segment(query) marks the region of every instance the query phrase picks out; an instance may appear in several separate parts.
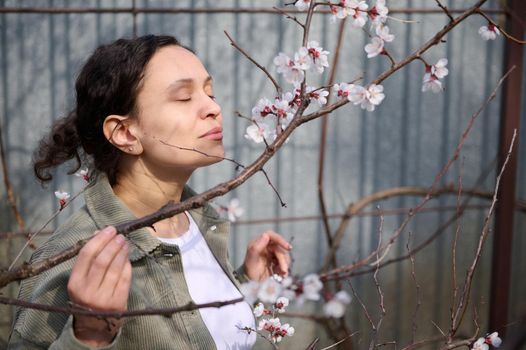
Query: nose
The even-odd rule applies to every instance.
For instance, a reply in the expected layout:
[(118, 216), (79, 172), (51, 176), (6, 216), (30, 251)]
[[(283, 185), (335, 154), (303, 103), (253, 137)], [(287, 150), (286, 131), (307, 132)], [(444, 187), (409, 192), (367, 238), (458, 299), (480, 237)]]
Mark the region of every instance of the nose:
[(205, 94), (204, 98), (206, 101), (202, 115), (202, 119), (209, 118), (218, 118), (221, 114), (221, 108), (219, 104), (215, 101), (215, 99)]

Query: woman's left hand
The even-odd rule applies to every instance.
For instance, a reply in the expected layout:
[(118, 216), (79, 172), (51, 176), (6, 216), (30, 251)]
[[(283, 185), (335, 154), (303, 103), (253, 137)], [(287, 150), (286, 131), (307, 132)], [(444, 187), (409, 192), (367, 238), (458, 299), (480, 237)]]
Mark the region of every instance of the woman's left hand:
[(266, 231), (248, 244), (247, 251), (244, 263), (245, 271), (247, 275), (251, 280), (260, 281), (269, 277), (273, 274), (278, 274), (282, 276), (287, 276), (290, 264), (290, 256), (289, 251), (293, 248), (282, 236), (272, 231)]

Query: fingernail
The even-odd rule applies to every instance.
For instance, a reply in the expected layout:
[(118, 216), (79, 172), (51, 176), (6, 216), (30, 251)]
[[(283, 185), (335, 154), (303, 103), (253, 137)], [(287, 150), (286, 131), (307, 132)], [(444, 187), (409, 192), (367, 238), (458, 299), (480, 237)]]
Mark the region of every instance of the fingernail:
[(120, 244), (123, 244), (125, 241), (125, 239), (123, 235), (120, 234), (115, 237), (115, 241)]

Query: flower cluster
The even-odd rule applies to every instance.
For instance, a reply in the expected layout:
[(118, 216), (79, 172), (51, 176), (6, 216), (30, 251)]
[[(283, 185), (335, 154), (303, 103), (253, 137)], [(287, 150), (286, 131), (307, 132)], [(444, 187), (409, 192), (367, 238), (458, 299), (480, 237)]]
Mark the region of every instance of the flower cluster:
[(491, 345), (494, 347), (500, 347), (502, 340), (498, 335), (498, 332), (494, 332), (484, 337), (480, 337), (472, 346), (472, 350), (489, 350), (489, 345)]
[(385, 4), (385, 0), (377, 0), (374, 6), (369, 9), (369, 5), (365, 1), (353, 0), (341, 0), (337, 3), (329, 5), (332, 15), (331, 19), (334, 23), (337, 19), (343, 19), (347, 17), (351, 17), (351, 23), (353, 27), (361, 28), (364, 27), (368, 19), (371, 19), (373, 27), (374, 26), (385, 23), (387, 21), (388, 9)]
[(365, 49), (368, 58), (372, 58), (385, 53), (384, 46), (386, 42), (392, 42), (394, 39), (394, 35), (390, 33), (388, 25), (379, 24), (381, 25), (376, 26), (376, 35), (371, 39), (371, 43), (365, 45)]
[(328, 56), (329, 52), (320, 47), (317, 41), (309, 41), (306, 47), (301, 47), (298, 51), (294, 53), (293, 59), (286, 54), (281, 52), (275, 57), (273, 62), (277, 67), (277, 73), (282, 74), (285, 80), (297, 87), (302, 83), (305, 77), (305, 71), (311, 71), (319, 74), (323, 73), (324, 69), (329, 66), (328, 61)]
[[(241, 286), (241, 290), (245, 296), (245, 298), (248, 302), (253, 304), (256, 300), (260, 300), (252, 310), (256, 318), (261, 318), (258, 324), (258, 331), (264, 331), (268, 333), (263, 335), (274, 343), (280, 342), (284, 336), (292, 336), (296, 330), (288, 324), (281, 324), (280, 319), (275, 315), (285, 312), (286, 308), (289, 304), (289, 297), (281, 296), (292, 283), (292, 278), (285, 278), (275, 275), (260, 283), (252, 281)], [(265, 308), (265, 303), (271, 306)]]
[[(244, 295), (246, 301), (252, 304), (259, 300), (254, 309), (254, 314), (258, 317), (271, 314), (274, 318), (276, 313), (283, 313), (291, 300), (299, 304), (303, 304), (306, 300), (317, 301), (322, 299), (327, 302), (323, 307), (324, 314), (329, 317), (339, 318), (345, 314), (346, 305), (350, 303), (351, 299), (348, 293), (344, 291), (340, 291), (334, 294), (328, 292), (322, 293), (323, 284), (317, 274), (312, 273), (307, 275), (302, 278), (283, 277), (275, 275), (261, 282), (251, 281), (242, 285), (241, 290)], [(271, 305), (271, 308), (265, 308), (265, 304)]]
[(494, 40), (500, 35), (500, 31), (493, 23), (489, 23), (487, 24), (489, 25), (480, 27), (478, 32), (484, 40), (488, 41), (489, 40)]
[(372, 84), (367, 87), (359, 86), (361, 85), (353, 84), (342, 83), (340, 84), (336, 84), (333, 86), (333, 90), (339, 98), (346, 98), (355, 105), (360, 105), (362, 109), (366, 109), (368, 111), (374, 111), (376, 106), (380, 104), (383, 100), (385, 98), (385, 94), (383, 92), (383, 86), (381, 85)]
[[(298, 86), (293, 92), (288, 92), (276, 98), (272, 101), (266, 98), (260, 99), (252, 110), (252, 118), (253, 124), (247, 127), (245, 137), (246, 138), (256, 143), (260, 143), (268, 140), (273, 141), (289, 124), (293, 118), (301, 102), (301, 90)], [(328, 90), (322, 89), (316, 89), (307, 85), (305, 94), (309, 99), (310, 103), (316, 102), (320, 107), (327, 103)]]
[(287, 323), (285, 324), (281, 324), (280, 319), (276, 317), (276, 318), (262, 319), (259, 321), (258, 328), (259, 332), (263, 330), (268, 332), (268, 339), (275, 343), (280, 342), (284, 336), (292, 336), (296, 330), (291, 326)]
[(423, 80), (422, 91), (425, 92), (429, 90), (435, 93), (441, 92), (443, 89), (440, 79), (448, 75), (448, 70), (446, 67), (448, 63), (448, 59), (442, 58), (434, 65), (426, 65), (425, 72)]

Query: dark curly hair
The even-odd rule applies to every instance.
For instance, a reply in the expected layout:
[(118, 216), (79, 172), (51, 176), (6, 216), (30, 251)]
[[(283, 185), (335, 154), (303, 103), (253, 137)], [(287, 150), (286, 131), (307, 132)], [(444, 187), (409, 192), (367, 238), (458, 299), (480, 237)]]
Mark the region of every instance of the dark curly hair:
[(43, 183), (50, 181), (52, 177), (50, 170), (74, 158), (76, 163), (69, 173), (75, 173), (81, 166), (83, 161), (91, 162), (96, 171), (106, 173), (111, 184), (116, 184), (118, 165), (123, 153), (107, 140), (103, 132), (103, 123), (106, 117), (113, 114), (122, 115), (137, 115), (136, 98), (141, 87), (146, 65), (157, 50), (164, 46), (173, 45), (181, 46), (175, 37), (163, 35), (148, 35), (132, 39), (120, 39), (110, 44), (98, 47), (84, 65), (76, 81), (76, 106), (67, 116), (56, 121), (48, 135), (41, 140), (34, 154), (34, 171), (37, 178)]

